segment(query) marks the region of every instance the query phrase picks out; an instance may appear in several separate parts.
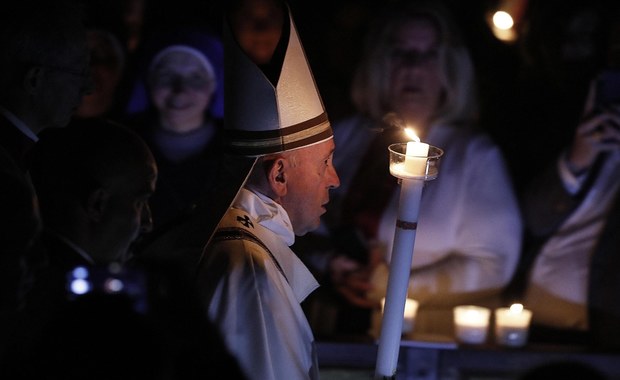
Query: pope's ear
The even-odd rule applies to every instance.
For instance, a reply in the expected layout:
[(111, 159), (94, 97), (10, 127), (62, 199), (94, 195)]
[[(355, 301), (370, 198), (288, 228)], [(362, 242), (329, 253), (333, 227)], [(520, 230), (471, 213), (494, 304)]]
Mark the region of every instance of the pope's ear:
[(101, 220), (104, 214), (110, 197), (109, 192), (102, 188), (97, 188), (89, 194), (88, 198), (86, 199), (85, 210), (87, 214), (90, 219), (97, 222)]
[(271, 166), (268, 171), (268, 180), (272, 191), (279, 197), (286, 195), (287, 191), (287, 184), (288, 174), (287, 170), (289, 163), (287, 159), (283, 157), (279, 157), (274, 160)]

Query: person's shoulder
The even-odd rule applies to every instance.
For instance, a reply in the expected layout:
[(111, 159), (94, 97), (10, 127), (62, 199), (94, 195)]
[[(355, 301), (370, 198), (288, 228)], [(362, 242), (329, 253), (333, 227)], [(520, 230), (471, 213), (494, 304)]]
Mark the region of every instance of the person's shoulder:
[(466, 146), (466, 153), (468, 157), (468, 161), (477, 160), (484, 165), (495, 165), (504, 161), (503, 151), (500, 147), (490, 136), (483, 132), (478, 131), (471, 135)]
[(230, 208), (218, 226), (210, 242), (210, 250), (222, 254), (255, 259), (263, 256), (264, 252), (269, 252), (269, 249), (260, 237), (259, 229), (263, 228), (248, 213), (240, 209)]
[(430, 143), (440, 148), (444, 151), (444, 160), (451, 156), (451, 161), (460, 161), (462, 165), (468, 166), (473, 162), (478, 162), (483, 165), (495, 165), (504, 162), (503, 152), (498, 144), (485, 131), (478, 129), (452, 125), (442, 125), (433, 131)]
[(499, 145), (494, 141), (490, 135), (483, 131), (477, 130), (471, 132), (469, 145), (478, 149), (490, 150), (494, 150), (499, 149)]
[(468, 150), (474, 150), (479, 152), (493, 150), (498, 150), (499, 146), (487, 132), (474, 126), (462, 125), (451, 125), (447, 126), (439, 126), (443, 130), (442, 134), (449, 136), (447, 140), (449, 140), (456, 144), (467, 147)]

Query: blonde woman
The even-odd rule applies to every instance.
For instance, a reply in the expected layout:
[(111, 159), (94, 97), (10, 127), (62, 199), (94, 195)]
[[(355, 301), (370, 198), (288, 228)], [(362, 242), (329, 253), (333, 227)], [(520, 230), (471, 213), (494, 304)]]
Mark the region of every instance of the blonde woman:
[[(520, 252), (522, 224), (512, 184), (499, 148), (476, 128), (477, 106), (474, 67), (468, 51), (446, 11), (437, 4), (410, 3), (392, 6), (368, 34), (366, 49), (353, 82), (352, 95), (357, 114), (334, 125), (335, 141), (339, 148), (334, 157), (334, 163), (340, 175), (341, 187), (334, 191), (331, 205), (338, 209), (329, 211), (324, 219), (323, 233), (332, 232), (336, 245), (328, 250), (332, 259), (328, 268), (334, 288), (350, 303), (340, 309), (340, 326), (356, 325), (345, 318), (363, 318), (358, 311), (376, 307), (385, 292), (398, 203), (398, 184), (388, 171), (388, 144), (409, 141), (401, 127), (411, 126), (423, 141), (444, 150), (438, 179), (426, 183), (422, 199), (410, 277), (409, 296), (421, 302), (415, 328), (416, 333), (452, 335), (452, 306), (463, 303), (488, 303), (500, 292), (512, 276)], [(353, 237), (344, 241), (343, 236)]]

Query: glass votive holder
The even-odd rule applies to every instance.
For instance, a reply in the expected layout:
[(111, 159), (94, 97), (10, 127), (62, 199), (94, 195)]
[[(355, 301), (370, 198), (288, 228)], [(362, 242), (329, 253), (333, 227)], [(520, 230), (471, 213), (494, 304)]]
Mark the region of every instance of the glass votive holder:
[[(410, 298), (406, 298), (405, 306), (403, 315), (402, 334), (408, 334), (412, 332), (415, 324), (415, 317), (417, 313), (418, 306), (418, 302), (415, 300)], [(385, 298), (382, 298), (381, 303), (381, 312), (383, 313), (385, 301)]]
[(454, 321), (455, 333), (457, 341), (468, 344), (481, 344), (486, 341), (490, 317), (490, 309), (478, 306), (470, 305), (461, 305), (456, 307), (453, 309), (454, 315)]
[(530, 323), (532, 315), (531, 311), (523, 308), (523, 305), (519, 304), (514, 304), (509, 307), (499, 308), (495, 310), (495, 340), (497, 344), (505, 346), (516, 347), (524, 346), (527, 342)]
[[(407, 155), (407, 143), (392, 144), (388, 147), (390, 158), (389, 168), (391, 175), (401, 179), (413, 179), (432, 180), (436, 178), (438, 174), (438, 168), (440, 159), (443, 154), (443, 150), (433, 146), (429, 146), (428, 153), (426, 156)], [(414, 166), (413, 173), (409, 168)]]

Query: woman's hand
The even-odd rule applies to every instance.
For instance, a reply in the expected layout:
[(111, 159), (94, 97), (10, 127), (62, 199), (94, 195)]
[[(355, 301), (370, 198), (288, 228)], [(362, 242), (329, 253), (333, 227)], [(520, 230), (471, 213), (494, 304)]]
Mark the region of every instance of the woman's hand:
[(586, 115), (577, 128), (566, 158), (569, 169), (575, 174), (579, 174), (584, 172), (590, 168), (599, 154), (616, 150), (620, 148), (620, 104), (608, 106), (596, 106), (594, 98), (595, 88), (595, 83), (591, 86), (586, 105)]
[(371, 249), (369, 253), (369, 260), (367, 265), (363, 265), (358, 262), (344, 256), (335, 256), (330, 263), (330, 269), (331, 279), (337, 292), (353, 305), (364, 308), (375, 308), (380, 306), (376, 300), (368, 299), (368, 294), (374, 288), (371, 282), (371, 276), (375, 268), (382, 261), (382, 250), (378, 249)]

